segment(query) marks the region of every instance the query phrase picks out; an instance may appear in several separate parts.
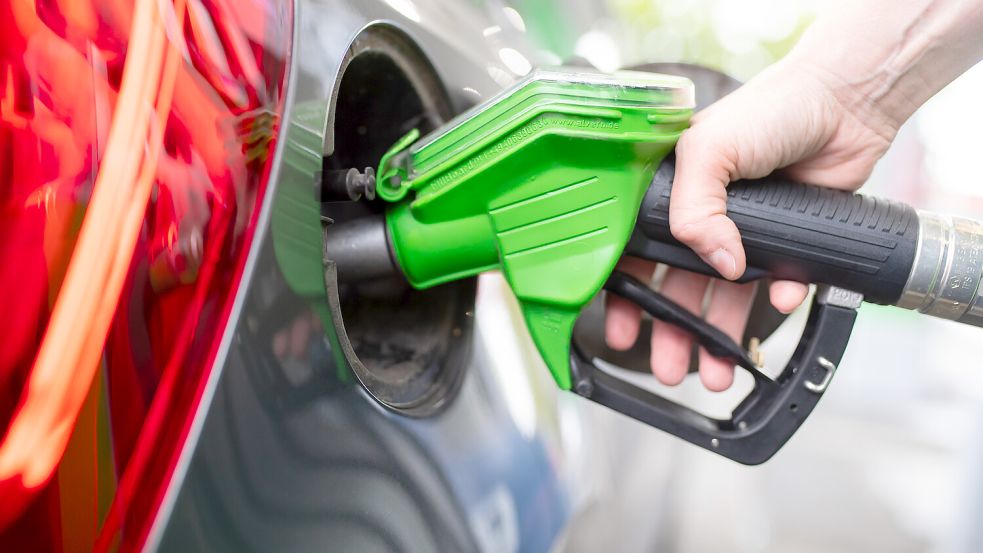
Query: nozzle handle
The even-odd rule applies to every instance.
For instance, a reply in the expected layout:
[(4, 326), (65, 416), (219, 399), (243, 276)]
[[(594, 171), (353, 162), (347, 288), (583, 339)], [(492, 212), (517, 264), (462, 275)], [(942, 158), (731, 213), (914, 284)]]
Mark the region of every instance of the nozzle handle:
[[(740, 231), (747, 257), (747, 271), (741, 281), (766, 277), (835, 286), (863, 294), (865, 301), (884, 304), (896, 304), (903, 294), (914, 264), (918, 245), (919, 219), (916, 210), (903, 203), (790, 181), (776, 174), (761, 179), (736, 181), (728, 187), (727, 212)], [(669, 201), (675, 170), (675, 159), (671, 155), (660, 166), (643, 200), (634, 233), (625, 253), (714, 276), (720, 275), (673, 237), (669, 228)]]

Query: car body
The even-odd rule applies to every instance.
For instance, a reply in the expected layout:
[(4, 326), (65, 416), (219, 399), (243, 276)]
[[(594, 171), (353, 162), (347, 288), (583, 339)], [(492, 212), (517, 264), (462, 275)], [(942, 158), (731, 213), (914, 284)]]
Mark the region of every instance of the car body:
[[(323, 173), (358, 162), (371, 167), (379, 153), (413, 125), (431, 128), (494, 94), (548, 58), (528, 39), (520, 13), (506, 5), (482, 2), (301, 0), (290, 2), (190, 3), (187, 9), (197, 17), (223, 9), (233, 25), (242, 26), (260, 66), (272, 68), (260, 105), (245, 117), (234, 108), (216, 117), (216, 126), (246, 125), (248, 137), (230, 163), (246, 163), (256, 185), (236, 193), (249, 221), (233, 225), (238, 241), (227, 247), (229, 275), (219, 287), (217, 308), (200, 311), (188, 339), (205, 352), (157, 375), (147, 396), (155, 400), (169, 385), (177, 391), (165, 410), (128, 413), (111, 344), (138, 353), (144, 345), (120, 311), (114, 316), (94, 391), (84, 387), (78, 416), (97, 437), (88, 471), (70, 472), (66, 460), (39, 493), (25, 484), (19, 489), (28, 507), (0, 535), (0, 543), (70, 550), (110, 548), (187, 551), (586, 551), (617, 542), (619, 551), (647, 550), (660, 540), (659, 486), (669, 460), (658, 458), (660, 439), (636, 440), (657, 434), (556, 389), (526, 332), (518, 307), (502, 277), (494, 273), (433, 293), (378, 291), (369, 283), (340, 282), (324, 258), (322, 238), (335, 221), (361, 217), (361, 209), (317, 196)], [(197, 37), (188, 51), (202, 68), (223, 66), (206, 47), (208, 28), (193, 23), (185, 29)], [(150, 263), (148, 290), (165, 298), (154, 277), (193, 287), (204, 272), (158, 274)], [(170, 245), (189, 243), (210, 253), (210, 235), (182, 235), (185, 218), (177, 220)], [(121, 460), (116, 425), (128, 419), (141, 423), (129, 431), (134, 456)], [(232, 64), (215, 82), (248, 81), (250, 72)], [(121, 296), (144, 297), (132, 283), (140, 272), (131, 268)], [(264, 31), (252, 35), (245, 15), (269, 17)], [(421, 382), (419, 394), (398, 404), (406, 382)], [(195, 120), (179, 81), (175, 102), (184, 102), (188, 127)], [(84, 20), (66, 16), (65, 43), (72, 43), (71, 25)], [(68, 501), (87, 494), (97, 498), (96, 505)], [(160, 202), (160, 187), (149, 190), (151, 206)], [(66, 459), (81, 447), (68, 439)], [(233, 49), (235, 42), (225, 36), (217, 44)], [(11, 51), (28, 59), (31, 34), (23, 51)], [(165, 140), (165, 154), (182, 159)], [(145, 471), (129, 470), (137, 458)]]

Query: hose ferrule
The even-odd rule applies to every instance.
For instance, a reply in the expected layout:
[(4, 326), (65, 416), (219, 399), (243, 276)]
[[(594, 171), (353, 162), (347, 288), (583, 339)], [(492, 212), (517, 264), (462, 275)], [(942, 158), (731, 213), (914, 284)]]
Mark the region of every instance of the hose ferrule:
[(966, 218), (940, 215), (935, 213), (919, 211), (919, 233), (915, 259), (906, 286), (897, 306), (918, 311), (933, 316), (976, 326), (983, 326), (983, 234), (983, 224)]

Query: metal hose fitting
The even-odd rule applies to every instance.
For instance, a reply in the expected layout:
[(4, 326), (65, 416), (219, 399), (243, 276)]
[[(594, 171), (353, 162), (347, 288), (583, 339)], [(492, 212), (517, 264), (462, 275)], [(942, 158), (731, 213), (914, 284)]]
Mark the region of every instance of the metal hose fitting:
[(926, 314), (983, 328), (983, 224), (969, 219), (919, 211), (919, 233), (916, 257), (908, 280), (898, 306), (919, 311)]

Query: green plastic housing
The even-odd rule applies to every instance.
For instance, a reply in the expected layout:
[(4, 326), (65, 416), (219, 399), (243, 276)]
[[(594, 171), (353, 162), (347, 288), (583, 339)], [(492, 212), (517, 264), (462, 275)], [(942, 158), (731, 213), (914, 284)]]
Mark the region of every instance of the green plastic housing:
[(598, 293), (620, 257), (633, 228), (641, 200), (658, 164), (672, 149), (682, 131), (687, 127), (693, 108), (693, 84), (685, 78), (625, 71), (613, 75), (561, 69), (536, 71), (516, 85), (461, 116), (418, 142), (416, 131), (406, 136), (383, 157), (378, 172), (378, 196), (393, 203), (386, 216), (394, 253), (410, 284), (424, 288), (500, 268), (520, 302), (529, 331), (560, 388), (571, 388), (569, 358), (573, 325), (583, 307)]

